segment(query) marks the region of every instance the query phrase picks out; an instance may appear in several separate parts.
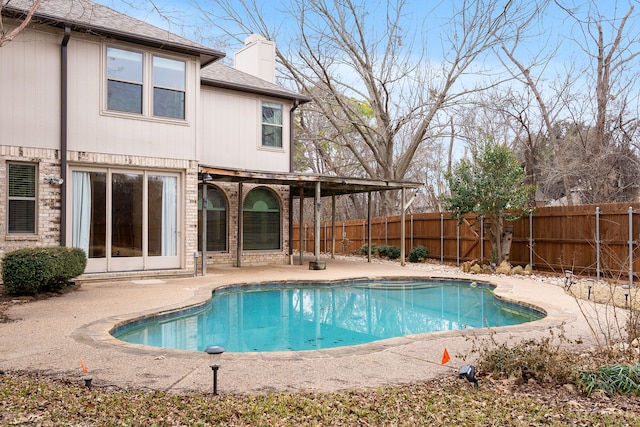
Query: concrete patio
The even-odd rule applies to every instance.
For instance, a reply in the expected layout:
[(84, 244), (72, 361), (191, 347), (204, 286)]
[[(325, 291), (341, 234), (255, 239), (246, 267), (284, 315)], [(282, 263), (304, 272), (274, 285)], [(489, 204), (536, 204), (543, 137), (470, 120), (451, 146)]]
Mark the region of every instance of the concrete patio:
[[(396, 338), (358, 346), (314, 351), (265, 353), (224, 353), (219, 374), (219, 393), (259, 393), (273, 391), (328, 391), (357, 388), (372, 388), (423, 381), (446, 375), (454, 375), (462, 364), (475, 362), (476, 355), (470, 353), (474, 337), (481, 339), (491, 333), (498, 340), (546, 336), (550, 328), (561, 328), (568, 338), (581, 338), (587, 346), (590, 341), (589, 328), (574, 298), (564, 292), (563, 287), (523, 277), (465, 275), (457, 268), (436, 264), (401, 265), (393, 263), (368, 263), (364, 260), (334, 260), (322, 258), (327, 262), (327, 270), (309, 270), (308, 265), (229, 268), (212, 268), (205, 277), (177, 278), (160, 278), (141, 280), (83, 283), (79, 290), (57, 297), (12, 306), (8, 314), (14, 320), (0, 325), (0, 369), (37, 371), (47, 375), (81, 382), (85, 375), (80, 366), (81, 359), (90, 371), (95, 386), (113, 385), (124, 388), (145, 388), (175, 392), (210, 391), (212, 382), (207, 356), (202, 352), (182, 351), (148, 347), (126, 343), (108, 335), (113, 326), (125, 320), (206, 301), (214, 288), (230, 284), (288, 280), (330, 280), (366, 277), (454, 277), (491, 282), (497, 285), (496, 294), (508, 299), (539, 307), (548, 314), (544, 319), (522, 325), (484, 330), (449, 331)], [(445, 347), (452, 360), (443, 367), (440, 362)]]

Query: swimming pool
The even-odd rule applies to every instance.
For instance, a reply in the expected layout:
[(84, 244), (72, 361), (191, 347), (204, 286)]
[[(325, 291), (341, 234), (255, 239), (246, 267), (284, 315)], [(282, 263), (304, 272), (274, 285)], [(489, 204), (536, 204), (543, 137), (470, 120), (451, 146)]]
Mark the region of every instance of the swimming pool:
[(157, 347), (201, 351), (212, 345), (220, 345), (230, 352), (263, 352), (313, 350), (361, 344), (396, 337), (439, 331), (514, 325), (540, 319), (545, 314), (537, 310), (494, 297), (492, 285), (466, 281), (438, 279), (358, 279), (337, 282), (317, 283), (276, 282), (236, 285), (214, 290), (211, 301), (189, 308), (155, 315), (120, 326), (111, 331), (112, 335), (123, 341)]

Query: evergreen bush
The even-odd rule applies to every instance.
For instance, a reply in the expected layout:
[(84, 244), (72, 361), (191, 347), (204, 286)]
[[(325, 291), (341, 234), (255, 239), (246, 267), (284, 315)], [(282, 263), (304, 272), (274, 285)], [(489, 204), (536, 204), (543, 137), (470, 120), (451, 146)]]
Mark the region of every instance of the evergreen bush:
[(41, 292), (58, 290), (66, 286), (68, 280), (83, 273), (87, 262), (85, 252), (78, 248), (56, 247), (38, 247), (36, 248), (26, 248), (7, 253), (2, 260), (2, 277), (5, 288), (12, 295), (34, 295)]
[[(361, 247), (361, 251), (363, 255), (368, 255), (368, 245), (366, 244)], [(371, 247), (371, 252), (373, 256), (376, 252), (378, 248), (377, 247), (374, 243)]]
[(409, 254), (408, 259), (410, 262), (415, 263), (421, 262), (427, 259), (429, 255), (429, 253), (428, 249), (424, 246), (421, 245), (416, 247), (412, 248)]
[(380, 256), (386, 257), (390, 259), (396, 259), (400, 257), (400, 253), (401, 251), (400, 247), (396, 246), (386, 245), (382, 245), (378, 247), (378, 252)]

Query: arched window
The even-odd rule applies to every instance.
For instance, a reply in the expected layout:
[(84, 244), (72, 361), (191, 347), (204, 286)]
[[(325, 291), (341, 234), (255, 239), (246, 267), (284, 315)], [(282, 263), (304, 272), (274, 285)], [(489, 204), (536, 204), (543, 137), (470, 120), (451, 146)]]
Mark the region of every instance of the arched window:
[[(222, 191), (215, 186), (207, 185), (207, 202), (206, 206), (207, 210), (207, 251), (227, 251), (227, 201)], [(198, 191), (198, 211), (199, 209), (198, 222), (198, 248), (202, 248), (202, 185), (200, 185)]]
[(280, 249), (281, 233), (280, 206), (279, 200), (275, 193), (268, 189), (263, 187), (259, 187), (250, 191), (245, 198), (243, 205), (243, 248), (246, 250), (267, 250)]

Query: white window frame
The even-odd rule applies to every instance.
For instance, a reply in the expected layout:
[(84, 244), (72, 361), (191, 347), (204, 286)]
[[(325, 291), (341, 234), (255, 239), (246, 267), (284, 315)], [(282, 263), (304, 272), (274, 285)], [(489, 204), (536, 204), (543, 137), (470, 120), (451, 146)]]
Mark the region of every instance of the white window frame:
[[(260, 127), (259, 125), (260, 145), (259, 143), (260, 148), (265, 149), (281, 151), (284, 150), (285, 142), (284, 125), (285, 121), (284, 110), (284, 105), (283, 103), (271, 100), (261, 99), (263, 100), (259, 100), (259, 119)], [(263, 119), (263, 109), (265, 106), (265, 104), (269, 104), (276, 105), (280, 106), (281, 112), (281, 123), (277, 124), (264, 122)], [(281, 133), (280, 146), (269, 145), (265, 145), (263, 135), (265, 126), (279, 127), (281, 129)]]
[[(39, 188), (38, 181), (38, 165), (34, 163), (14, 162), (6, 162), (6, 174), (7, 208), (6, 233), (12, 235), (36, 235), (38, 232), (38, 192)], [(34, 170), (33, 180), (34, 190), (34, 195), (26, 197), (24, 196), (12, 196), (10, 193), (10, 173), (11, 165), (18, 165), (33, 166)], [(10, 225), (9, 216), (10, 206), (12, 201), (33, 201), (34, 206), (33, 232), (15, 231), (10, 230)]]
[[(107, 115), (156, 121), (166, 121), (185, 124), (188, 120), (189, 114), (188, 107), (190, 87), (188, 83), (189, 61), (184, 58), (173, 57), (168, 55), (162, 55), (147, 51), (143, 51), (132, 47), (108, 44), (104, 46), (103, 52), (102, 81), (102, 113)], [(108, 80), (127, 82), (124, 80), (109, 78), (107, 70), (108, 62), (108, 49), (110, 48), (140, 54), (143, 56), (142, 61), (142, 113), (135, 113), (116, 110), (112, 110), (108, 108)], [(154, 63), (153, 58), (155, 57), (184, 63), (184, 90), (180, 90), (184, 95), (183, 118), (178, 118), (156, 115), (154, 113), (154, 88), (176, 90), (176, 88), (170, 88), (160, 85), (156, 86), (153, 73)]]
[[(106, 180), (105, 197), (106, 216), (105, 221), (105, 257), (88, 258), (86, 272), (101, 272), (124, 271), (170, 269), (177, 269), (184, 268), (183, 256), (184, 234), (185, 227), (183, 207), (178, 204), (184, 198), (183, 191), (184, 174), (179, 171), (161, 170), (140, 168), (102, 167), (87, 167), (80, 165), (71, 167), (70, 178), (74, 171), (81, 172), (96, 172), (105, 173)], [(142, 255), (129, 257), (114, 257), (112, 253), (113, 243), (112, 239), (113, 229), (113, 217), (112, 212), (113, 204), (112, 183), (114, 174), (135, 174), (143, 176), (142, 201)], [(149, 226), (148, 181), (150, 176), (175, 177), (177, 181), (176, 208), (176, 253), (171, 255), (149, 255)], [(67, 238), (69, 242), (73, 242), (73, 225), (67, 229)], [(68, 197), (67, 206), (72, 216), (74, 207), (72, 197)], [(73, 183), (71, 179), (71, 193), (74, 193)]]

